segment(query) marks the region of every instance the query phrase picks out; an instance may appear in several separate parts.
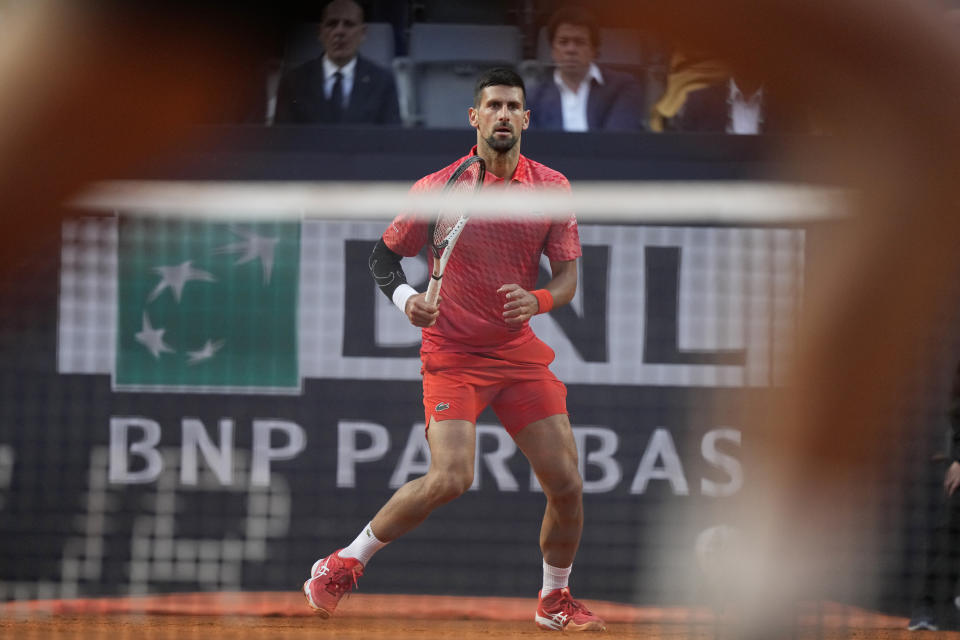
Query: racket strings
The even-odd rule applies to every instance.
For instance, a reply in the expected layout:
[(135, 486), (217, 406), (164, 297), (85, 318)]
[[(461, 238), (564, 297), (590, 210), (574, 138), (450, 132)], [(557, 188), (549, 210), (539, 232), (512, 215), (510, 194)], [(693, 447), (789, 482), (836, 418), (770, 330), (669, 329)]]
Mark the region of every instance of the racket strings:
[[(452, 206), (439, 212), (434, 226), (431, 240), (435, 250), (440, 251), (446, 246), (448, 235), (467, 212), (461, 207)], [(455, 198), (462, 195), (475, 194), (479, 191), (482, 181), (482, 170), (479, 163), (472, 163), (453, 181), (446, 185), (444, 193)]]
[(441, 250), (447, 245), (447, 237), (459, 220), (460, 216), (459, 211), (453, 210), (442, 212), (439, 214), (433, 230), (432, 243), (436, 249)]

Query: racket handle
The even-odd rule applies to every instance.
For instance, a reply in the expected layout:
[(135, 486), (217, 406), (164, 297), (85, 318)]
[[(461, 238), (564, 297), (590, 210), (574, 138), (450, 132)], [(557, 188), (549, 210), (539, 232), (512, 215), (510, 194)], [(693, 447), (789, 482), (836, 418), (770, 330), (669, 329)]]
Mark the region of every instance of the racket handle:
[(425, 301), (429, 304), (433, 305), (436, 304), (439, 294), (442, 280), (439, 278), (431, 277), (427, 289), (425, 296)]

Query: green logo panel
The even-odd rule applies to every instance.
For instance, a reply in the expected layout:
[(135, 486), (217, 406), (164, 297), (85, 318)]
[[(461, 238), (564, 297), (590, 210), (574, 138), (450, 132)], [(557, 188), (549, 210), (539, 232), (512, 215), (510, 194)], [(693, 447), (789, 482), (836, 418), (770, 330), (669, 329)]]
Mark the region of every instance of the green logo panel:
[(297, 310), (300, 251), (300, 227), (298, 223), (250, 223), (238, 224), (121, 218), (119, 224), (118, 269), (118, 332), (113, 386), (118, 390), (280, 393), (297, 393), (301, 389), (298, 361)]

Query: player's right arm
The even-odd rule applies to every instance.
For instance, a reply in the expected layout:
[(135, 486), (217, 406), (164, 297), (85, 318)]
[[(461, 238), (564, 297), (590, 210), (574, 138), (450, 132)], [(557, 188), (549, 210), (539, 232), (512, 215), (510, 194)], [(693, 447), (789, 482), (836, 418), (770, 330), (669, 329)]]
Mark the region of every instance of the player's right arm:
[[(403, 212), (392, 221), (375, 247), (368, 261), (370, 272), (380, 289), (408, 318), (412, 325), (423, 328), (433, 326), (439, 314), (438, 306), (442, 299), (438, 299), (435, 304), (426, 304), (425, 293), (420, 293), (408, 284), (401, 263), (402, 257), (411, 257), (418, 254), (427, 241), (428, 223), (426, 218), (413, 212)], [(442, 183), (452, 169), (452, 165), (446, 169), (418, 180), (410, 189), (411, 194), (427, 191)]]
[(403, 311), (413, 325), (420, 327), (429, 327), (435, 323), (439, 313), (437, 306), (428, 304), (425, 299), (425, 293), (419, 293), (408, 284), (401, 263), (403, 256), (389, 248), (382, 236), (375, 246), (368, 260), (368, 268), (379, 288), (397, 307)]

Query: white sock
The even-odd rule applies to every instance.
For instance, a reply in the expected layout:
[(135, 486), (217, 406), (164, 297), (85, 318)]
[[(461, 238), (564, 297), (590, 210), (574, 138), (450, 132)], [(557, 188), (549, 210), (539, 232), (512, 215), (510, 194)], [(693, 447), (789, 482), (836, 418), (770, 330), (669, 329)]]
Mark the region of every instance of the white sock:
[(565, 568), (559, 568), (551, 566), (545, 560), (543, 563), (543, 583), (542, 594), (545, 595), (554, 590), (567, 587), (570, 574), (572, 570), (572, 566)]
[(356, 558), (365, 566), (374, 554), (388, 544), (379, 540), (373, 533), (370, 523), (365, 527), (351, 544), (339, 552), (339, 556), (343, 558)]

